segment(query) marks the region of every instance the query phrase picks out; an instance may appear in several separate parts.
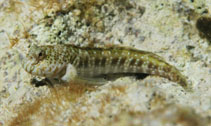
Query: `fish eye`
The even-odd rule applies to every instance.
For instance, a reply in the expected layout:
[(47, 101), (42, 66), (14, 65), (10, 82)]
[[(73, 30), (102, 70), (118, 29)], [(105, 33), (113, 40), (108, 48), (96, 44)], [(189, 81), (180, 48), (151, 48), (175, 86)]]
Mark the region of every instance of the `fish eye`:
[(45, 57), (45, 55), (44, 51), (40, 50), (37, 54), (36, 58), (37, 57), (40, 61), (41, 60)]

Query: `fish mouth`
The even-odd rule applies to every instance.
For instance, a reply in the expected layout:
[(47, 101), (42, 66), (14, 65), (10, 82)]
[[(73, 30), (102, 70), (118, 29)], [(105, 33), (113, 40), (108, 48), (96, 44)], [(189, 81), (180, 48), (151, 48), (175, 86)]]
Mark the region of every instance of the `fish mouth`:
[(21, 62), (21, 66), (28, 72), (31, 71), (31, 67), (29, 70), (29, 66), (33, 67), (39, 63), (36, 59), (25, 55), (19, 54), (19, 58)]
[(21, 54), (19, 54), (19, 58), (22, 64), (26, 63), (27, 62), (31, 62), (32, 66), (33, 65), (39, 64), (37, 63), (40, 61), (36, 60), (36, 58), (29, 56)]

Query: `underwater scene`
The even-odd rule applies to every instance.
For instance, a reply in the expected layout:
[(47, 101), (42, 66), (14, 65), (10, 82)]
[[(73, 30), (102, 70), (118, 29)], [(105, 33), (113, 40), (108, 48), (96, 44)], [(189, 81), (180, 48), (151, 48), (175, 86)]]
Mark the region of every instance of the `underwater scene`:
[(211, 126), (211, 0), (0, 0), (0, 126)]

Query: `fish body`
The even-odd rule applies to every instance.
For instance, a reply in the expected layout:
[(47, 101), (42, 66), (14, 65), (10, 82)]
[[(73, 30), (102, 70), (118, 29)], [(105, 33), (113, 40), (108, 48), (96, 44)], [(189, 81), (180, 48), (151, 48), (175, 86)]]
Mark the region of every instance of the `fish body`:
[(68, 63), (69, 64), (74, 67), (77, 73), (77, 76), (88, 78), (93, 78), (100, 75), (104, 74), (127, 73), (144, 73), (152, 75), (157, 75), (168, 79), (172, 81), (177, 82), (183, 87), (187, 87), (187, 82), (185, 77), (173, 66), (164, 61), (162, 58), (157, 55), (150, 52), (120, 47), (101, 48), (79, 47), (78, 46), (61, 44), (62, 45), (57, 45), (49, 46), (51, 45), (41, 46), (37, 46), (35, 45), (31, 46), (29, 51), (27, 55), (23, 60), (22, 65), (25, 70), (31, 74), (39, 76), (43, 76), (49, 78), (62, 78), (67, 72)]

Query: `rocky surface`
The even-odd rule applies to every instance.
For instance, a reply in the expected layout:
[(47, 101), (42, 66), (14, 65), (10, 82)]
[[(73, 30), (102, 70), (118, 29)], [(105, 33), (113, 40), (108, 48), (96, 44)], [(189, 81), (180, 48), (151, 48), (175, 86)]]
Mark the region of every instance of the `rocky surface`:
[[(143, 0), (71, 0), (67, 2), (54, 0), (47, 1), (43, 0), (34, 1), (30, 0), (23, 2), (16, 0), (2, 0), (0, 3), (0, 45), (1, 49), (0, 58), (0, 125), (27, 125), (91, 125), (114, 125), (173, 126), (211, 126), (211, 59), (210, 32), (209, 28), (203, 25), (210, 26), (211, 0), (168, 0), (153, 1)], [(149, 76), (143, 79), (136, 79), (133, 77), (121, 77), (102, 86), (97, 86), (71, 83), (66, 85), (44, 86), (35, 87), (30, 81), (35, 77), (25, 72), (21, 67), (19, 53), (26, 54), (28, 49), (28, 45), (33, 44), (43, 45), (50, 44), (59, 44), (61, 43), (69, 43), (81, 46), (93, 46), (100, 47), (113, 45), (131, 47), (152, 52), (161, 56), (169, 63), (176, 67), (186, 76), (191, 83), (192, 91), (190, 92), (185, 91), (179, 84), (175, 83), (161, 77)]]

